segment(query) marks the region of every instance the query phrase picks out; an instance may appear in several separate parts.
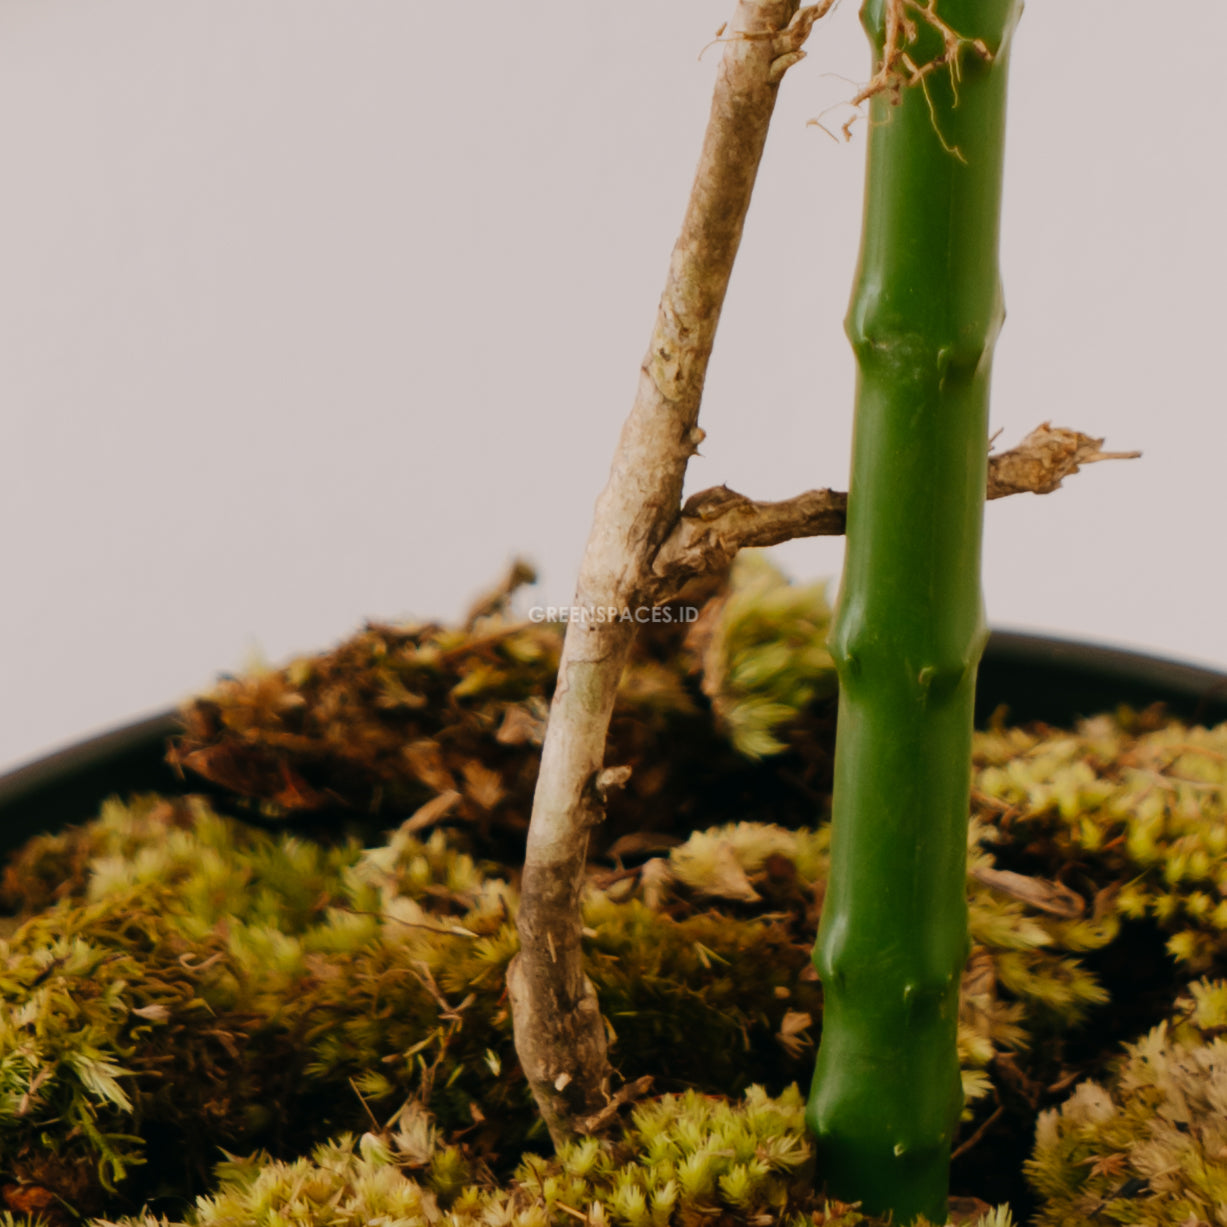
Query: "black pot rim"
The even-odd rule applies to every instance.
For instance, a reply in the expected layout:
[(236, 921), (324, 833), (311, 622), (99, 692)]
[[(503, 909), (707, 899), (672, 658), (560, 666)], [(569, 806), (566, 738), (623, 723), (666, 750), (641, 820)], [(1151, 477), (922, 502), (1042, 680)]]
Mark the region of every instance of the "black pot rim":
[(1077, 718), (1117, 709), (1122, 703), (1138, 710), (1161, 702), (1170, 713), (1194, 724), (1212, 724), (1227, 720), (1227, 672), (1154, 655), (1065, 638), (1010, 631), (992, 631), (981, 663), (977, 691), (977, 722), (983, 725), (1001, 703), (1006, 705), (1008, 719), (1019, 724), (1037, 720), (1055, 724), (1070, 724)]

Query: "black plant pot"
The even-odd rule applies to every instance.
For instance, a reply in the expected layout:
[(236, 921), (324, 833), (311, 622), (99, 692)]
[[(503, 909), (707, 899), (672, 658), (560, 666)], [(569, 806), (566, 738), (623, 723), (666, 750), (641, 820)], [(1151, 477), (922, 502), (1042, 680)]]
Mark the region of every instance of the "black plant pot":
[(991, 636), (979, 671), (976, 707), (977, 724), (984, 724), (999, 705), (1006, 704), (1010, 723), (1037, 721), (1063, 726), (1080, 717), (1117, 709), (1122, 704), (1138, 710), (1160, 701), (1170, 713), (1194, 724), (1211, 725), (1227, 720), (1227, 673), (1141, 654), (1081, 642), (1012, 632), (994, 631)]
[[(1081, 716), (1112, 710), (1123, 704), (1138, 709), (1160, 702), (1174, 714), (1195, 723), (1212, 724), (1227, 720), (1227, 674), (1146, 655), (1054, 638), (999, 631), (991, 635), (979, 672), (975, 718), (982, 725), (1004, 703), (1010, 722), (1043, 721), (1061, 726)], [(179, 729), (174, 712), (164, 712), (100, 735), (34, 762), (0, 778), (0, 851), (17, 847), (34, 834), (91, 818), (107, 796), (145, 790), (171, 794), (203, 790), (200, 782), (182, 779), (164, 762), (166, 739)]]
[(175, 711), (166, 711), (101, 734), (18, 768), (0, 779), (0, 851), (16, 848), (34, 835), (93, 817), (107, 796), (143, 791), (173, 794), (188, 791), (185, 783), (165, 761), (167, 738), (179, 729)]

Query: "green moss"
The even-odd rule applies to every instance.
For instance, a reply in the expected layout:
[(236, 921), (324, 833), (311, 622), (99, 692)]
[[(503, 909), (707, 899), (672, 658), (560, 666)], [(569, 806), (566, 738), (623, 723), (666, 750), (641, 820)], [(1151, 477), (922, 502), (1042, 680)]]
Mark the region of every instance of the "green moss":
[(1093, 900), (1097, 912), (1128, 920), (1153, 920), (1166, 933), (1168, 952), (1194, 976), (1220, 965), (1227, 946), (1227, 806), (1227, 725), (1212, 729), (1189, 727), (1178, 721), (1139, 720), (1125, 712), (1121, 718), (1102, 717), (1082, 722), (1075, 731), (1001, 729), (978, 738), (976, 788), (981, 817), (1024, 847), (1030, 862), (1052, 876), (1075, 864), (1079, 892)]
[(836, 688), (835, 666), (825, 646), (831, 611), (825, 597), (826, 584), (793, 585), (760, 551), (745, 551), (737, 557), (703, 657), (704, 690), (712, 697), (714, 712), (738, 750), (754, 758), (778, 754), (788, 745), (787, 734), (816, 700), (834, 695)]
[[(359, 1076), (374, 1098), (418, 1093), (454, 1126), (473, 1124), (469, 1104), (478, 1086), (496, 1108), (500, 1099), (484, 1054), (510, 1048), (505, 1012), (497, 1003), (510, 950), (508, 908), (495, 880), (480, 878), (471, 862), (443, 845), (396, 838), (378, 855), (252, 832), (194, 802), (195, 826), (158, 829), (152, 818), (169, 807), (146, 801), (131, 808), (114, 805), (83, 839), (105, 850), (120, 841), (128, 855), (101, 855), (79, 901), (68, 898), (30, 920), (4, 945), (0, 1017), (0, 1121), (7, 1173), (20, 1182), (51, 1188), (68, 1203), (87, 1208), (143, 1161), (147, 1146), (174, 1136), (232, 1145), (252, 1136), (270, 1136), (282, 1146), (302, 1140), (306, 1106), (320, 1118), (306, 1123), (307, 1136), (334, 1121), (361, 1120), (363, 1103), (348, 1081)], [(523, 1088), (507, 1092), (525, 1116)]]
[[(444, 1139), (464, 1139), (470, 1156), (497, 1167), (514, 1161), (532, 1137), (537, 1120), (516, 1069), (502, 979), (515, 948), (513, 887), (435, 833), (425, 842), (398, 828), (381, 847), (326, 846), (285, 834), (275, 838), (219, 817), (200, 801), (171, 804), (150, 799), (127, 807), (112, 802), (95, 825), (65, 838), (89, 869), (50, 910), (35, 916), (9, 942), (0, 1054), (10, 1110), (0, 1121), (19, 1176), (87, 1209), (135, 1171), (164, 1133), (231, 1146), (261, 1139), (284, 1155), (410, 1096), (429, 1108)], [(662, 1087), (728, 1093), (757, 1080), (779, 1087), (805, 1074), (821, 1015), (821, 995), (808, 961), (827, 871), (827, 834), (744, 822), (696, 833), (661, 859), (590, 894), (585, 910), (590, 971), (611, 1029), (613, 1060), (627, 1079), (650, 1072)], [(1003, 824), (973, 825), (970, 887), (973, 953), (964, 984), (959, 1041), (965, 1088), (973, 1105), (1007, 1089), (1001, 1079), (1025, 1069), (1035, 1035), (1073, 1032), (1106, 996), (1079, 956), (1111, 943), (1118, 929), (1109, 893), (1081, 915), (1053, 914), (1051, 898), (1000, 885), (989, 855), (1009, 852)], [(38, 881), (47, 873), (33, 850), (26, 855)], [(40, 844), (43, 856), (62, 857), (65, 845)]]
[[(756, 924), (766, 927), (776, 940), (776, 950), (747, 943), (748, 955), (732, 976), (740, 986), (739, 1001), (757, 1003), (757, 1011), (729, 1006), (731, 1018), (769, 1017), (777, 1035), (787, 1014), (805, 1013), (814, 1025), (820, 1020), (820, 995), (807, 969), (829, 865), (829, 830), (791, 831), (765, 824), (745, 823), (697, 833), (669, 854), (666, 870), (650, 873), (645, 893), (653, 896), (658, 909), (676, 911), (681, 901), (708, 905), (717, 900), (724, 908), (712, 929), (728, 934), (739, 929), (733, 916), (742, 915), (740, 926), (748, 936)], [(1025, 1051), (1036, 1031), (1068, 1032), (1083, 1022), (1091, 1009), (1108, 1001), (1106, 992), (1075, 954), (1108, 944), (1118, 931), (1112, 918), (1070, 920), (1054, 916), (975, 879), (976, 871), (993, 866), (987, 848), (998, 835), (993, 829), (977, 822), (971, 829), (969, 897), (973, 948), (964, 980), (958, 1042), (965, 1090), (969, 1103), (992, 1094), (991, 1066), (1001, 1054)], [(801, 1019), (793, 1022), (804, 1042), (811, 1038)], [(781, 1003), (775, 1012), (765, 1003)]]
[[(409, 1096), (429, 1107), (444, 1138), (464, 1138), (469, 1153), (488, 1165), (513, 1162), (535, 1131), (536, 1117), (515, 1065), (502, 979), (514, 949), (514, 890), (435, 833), (426, 843), (398, 829), (381, 848), (325, 847), (283, 834), (275, 838), (220, 817), (199, 801), (188, 802), (191, 826), (181, 809), (150, 799), (126, 807), (112, 802), (98, 822), (72, 838), (97, 850), (94, 873), (51, 909), (30, 919), (8, 943), (0, 1061), (9, 1079), (0, 1126), (13, 1175), (86, 1211), (106, 1201), (107, 1188), (132, 1180), (152, 1147), (161, 1156), (170, 1135), (197, 1154), (263, 1139), (283, 1154)], [(674, 851), (657, 899), (591, 893), (585, 911), (591, 972), (614, 1036), (613, 1057), (627, 1078), (651, 1072), (661, 1085), (728, 1093), (762, 1075), (779, 1085), (804, 1073), (821, 999), (809, 968), (814, 894), (824, 862), (826, 837), (752, 824), (697, 835)], [(757, 901), (740, 915), (713, 910), (734, 869)]]

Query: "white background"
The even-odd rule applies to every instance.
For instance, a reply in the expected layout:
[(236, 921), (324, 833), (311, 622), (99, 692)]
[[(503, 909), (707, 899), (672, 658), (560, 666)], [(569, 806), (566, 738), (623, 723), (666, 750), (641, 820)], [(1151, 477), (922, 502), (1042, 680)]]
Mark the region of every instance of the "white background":
[[(272, 661), (330, 645), (369, 617), (456, 617), (517, 551), (537, 561), (544, 579), (531, 600), (566, 604), (598, 491), (632, 393), (705, 121), (719, 48), (697, 58), (733, 1), (472, 0), (464, 5), (405, 0), (1, 0), (0, 26), (0, 768), (178, 699), (259, 650)], [(987, 509), (985, 590), (993, 624), (1066, 633), (1227, 667), (1222, 471), (1227, 448), (1223, 390), (1227, 99), (1212, 54), (1227, 43), (1227, 4), (1190, 0), (1163, 12), (1142, 0), (1031, 0), (1014, 48), (1003, 251), (1009, 319), (998, 350), (992, 419), (1008, 446), (1045, 418), (1145, 450), (1143, 461), (1092, 467), (1055, 496), (1010, 498)], [(843, 0), (786, 79), (714, 358), (702, 420), (709, 437), (688, 489), (721, 483), (767, 499), (847, 481), (853, 366), (841, 329), (858, 239), (865, 124), (846, 146), (805, 122), (821, 113), (836, 132), (869, 61), (852, 0)], [(840, 544), (828, 540), (790, 545), (782, 559), (797, 576), (838, 575)]]

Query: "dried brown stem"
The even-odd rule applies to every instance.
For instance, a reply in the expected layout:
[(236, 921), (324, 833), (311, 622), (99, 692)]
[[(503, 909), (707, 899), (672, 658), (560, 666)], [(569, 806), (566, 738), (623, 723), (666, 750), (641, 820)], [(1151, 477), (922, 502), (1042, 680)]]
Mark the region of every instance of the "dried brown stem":
[(961, 1143), (958, 1148), (953, 1151), (951, 1156), (952, 1160), (961, 1156), (975, 1147), (1004, 1113), (1004, 1107), (999, 1104), (994, 1111), (982, 1123), (971, 1136)]
[(774, 545), (796, 538), (825, 535), (842, 535), (845, 529), (847, 494), (836, 491), (815, 489), (781, 502), (757, 502), (722, 485), (699, 493), (687, 500), (674, 527), (654, 559), (652, 599), (658, 603), (670, 598), (692, 577), (724, 570), (741, 549)]
[[(677, 520), (686, 463), (703, 437), (696, 420), (708, 361), (781, 78), (797, 59), (817, 12), (798, 13), (797, 0), (739, 0), (718, 73), (702, 153), (632, 409), (620, 439), (607, 485), (598, 501), (573, 604), (594, 610), (633, 606), (645, 598), (653, 559)], [(584, 974), (579, 907), (589, 830), (602, 816), (599, 787), (609, 718), (633, 631), (632, 621), (583, 619), (569, 622), (541, 762), (526, 852), (518, 924), (522, 949), (507, 972), (517, 1053), (554, 1142), (573, 1136), (578, 1124), (602, 1113), (610, 1094), (605, 1032), (593, 987)]]
[[(848, 494), (829, 490), (812, 490), (781, 502), (757, 502), (722, 485), (696, 494), (687, 500), (672, 529), (654, 558), (650, 598), (657, 603), (669, 599), (691, 578), (725, 569), (740, 549), (773, 545), (792, 539), (824, 535), (843, 535)], [(990, 500), (1024, 492), (1048, 494), (1060, 487), (1063, 479), (1077, 472), (1081, 465), (1103, 460), (1137, 458), (1140, 452), (1102, 452), (1103, 439), (1043, 423), (1014, 448), (989, 457), (986, 497)]]
[(600, 1133), (616, 1118), (621, 1108), (643, 1097), (652, 1087), (654, 1080), (652, 1075), (645, 1075), (619, 1088), (600, 1111), (591, 1117), (577, 1123), (577, 1132), (583, 1135), (590, 1135)]

